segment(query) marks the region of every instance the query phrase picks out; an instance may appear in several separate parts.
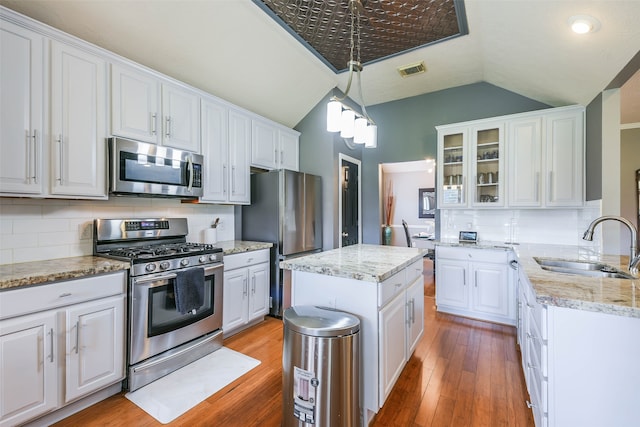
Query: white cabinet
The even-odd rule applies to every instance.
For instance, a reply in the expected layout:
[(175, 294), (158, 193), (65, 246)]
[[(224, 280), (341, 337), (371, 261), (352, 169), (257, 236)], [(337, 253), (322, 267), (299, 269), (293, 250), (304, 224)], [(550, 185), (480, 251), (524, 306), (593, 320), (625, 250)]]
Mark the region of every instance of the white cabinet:
[(44, 191), (43, 160), (43, 147), (45, 143), (44, 110), (45, 82), (45, 37), (3, 20), (0, 20), (0, 61), (1, 65), (0, 84), (0, 165), (0, 192), (7, 193), (38, 195)]
[(199, 113), (199, 97), (195, 92), (159, 78), (149, 73), (129, 67), (112, 63), (111, 72), (112, 96), (112, 116), (111, 133), (115, 135), (156, 144), (161, 144), (194, 152), (200, 152)]
[(288, 169), (297, 171), (299, 168), (299, 134), (291, 130), (284, 130), (274, 125), (261, 120), (253, 119), (252, 124), (251, 165), (257, 167), (271, 170), (274, 169)]
[(295, 270), (292, 273), (292, 305), (315, 305), (335, 308), (358, 316), (361, 321), (360, 339), (361, 343), (362, 365), (361, 370), (364, 425), (368, 424), (384, 403), (424, 332), (424, 299), (423, 260), (419, 259), (383, 281), (378, 283)]
[(58, 361), (56, 312), (46, 312), (0, 321), (0, 399), (0, 426), (14, 426), (57, 408), (57, 373)]
[(269, 249), (264, 249), (245, 253), (228, 255), (224, 259), (225, 266), (223, 292), (223, 331), (226, 338), (264, 319), (269, 309), (269, 287), (270, 270), (269, 263), (270, 253)]
[(509, 133), (508, 144), (509, 160), (508, 164), (509, 186), (509, 205), (516, 207), (563, 207), (582, 206), (584, 198), (584, 107), (564, 107), (551, 110), (545, 110), (544, 114), (513, 120), (508, 123)]
[(204, 182), (203, 195), (200, 199), (200, 202), (250, 204), (249, 130), (248, 126), (251, 120), (235, 110), (231, 110), (224, 104), (214, 99), (203, 98), (201, 107), (202, 139), (202, 150), (207, 166), (204, 171)]
[(438, 203), (441, 208), (494, 207), (535, 208), (542, 207), (569, 207), (582, 206), (584, 198), (584, 106), (569, 106), (436, 127), (438, 134), (438, 163), (443, 166), (438, 170)]
[[(0, 194), (46, 197), (106, 198), (106, 119), (107, 101), (106, 60), (86, 51), (58, 41), (51, 41), (36, 33), (3, 20), (0, 35), (2, 66), (0, 81), (2, 96), (0, 127)], [(50, 44), (50, 62), (43, 61)]]
[(125, 302), (126, 280), (125, 272), (109, 274), (0, 292), (0, 426), (20, 424), (117, 383), (124, 378), (125, 350)]
[(51, 193), (57, 195), (106, 197), (106, 128), (107, 98), (106, 61), (99, 57), (56, 41), (52, 41), (51, 48), (51, 132), (52, 136), (51, 155)]
[(516, 287), (509, 269), (510, 252), (503, 250), (499, 250), (436, 246), (436, 256), (438, 261), (436, 265), (436, 274), (438, 278), (438, 285), (436, 289), (436, 304), (439, 311), (512, 325), (516, 325)]

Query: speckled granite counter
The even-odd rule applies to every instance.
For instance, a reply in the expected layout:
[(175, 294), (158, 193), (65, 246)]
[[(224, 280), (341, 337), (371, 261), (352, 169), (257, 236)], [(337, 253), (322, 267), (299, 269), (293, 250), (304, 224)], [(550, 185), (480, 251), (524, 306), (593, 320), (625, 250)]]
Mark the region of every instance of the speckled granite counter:
[(274, 244), (265, 242), (246, 241), (242, 241), (233, 240), (229, 241), (225, 241), (217, 242), (216, 246), (223, 248), (224, 255), (229, 255), (251, 251), (271, 248)]
[(77, 257), (64, 258), (33, 262), (0, 265), (0, 291), (17, 288), (17, 287), (43, 284), (49, 282), (79, 278), (91, 275), (119, 271), (129, 269), (130, 263), (116, 260), (92, 256)]
[(280, 262), (280, 267), (287, 270), (295, 270), (372, 282), (381, 282), (407, 266), (423, 257), (427, 253), (426, 249), (371, 245), (353, 245), (342, 248), (335, 249)]
[(571, 260), (596, 261), (606, 263), (623, 271), (627, 272), (628, 256), (600, 254), (591, 247), (583, 246), (532, 244), (510, 245), (503, 242), (496, 242), (486, 241), (471, 245), (467, 244), (461, 244), (455, 241), (438, 241), (435, 246), (454, 246), (473, 247), (481, 249), (512, 250), (516, 253), (520, 265), (524, 270), (532, 285), (536, 294), (536, 299), (539, 303), (556, 306), (640, 318), (640, 279), (635, 280), (591, 277), (554, 272), (545, 270), (535, 261), (534, 257), (544, 257)]

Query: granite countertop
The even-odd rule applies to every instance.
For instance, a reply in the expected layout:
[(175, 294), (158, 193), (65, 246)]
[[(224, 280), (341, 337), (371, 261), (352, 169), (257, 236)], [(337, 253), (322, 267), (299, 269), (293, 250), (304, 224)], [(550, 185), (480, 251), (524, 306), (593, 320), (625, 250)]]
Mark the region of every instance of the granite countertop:
[(628, 256), (602, 254), (592, 247), (586, 246), (535, 244), (510, 244), (502, 242), (482, 241), (476, 244), (462, 244), (454, 240), (436, 241), (436, 246), (452, 246), (471, 247), (480, 249), (513, 250), (517, 256), (520, 268), (523, 268), (535, 292), (537, 302), (547, 305), (613, 314), (640, 318), (640, 278), (636, 280), (592, 277), (554, 272), (545, 270), (535, 261), (534, 257), (603, 262), (627, 273)]
[(215, 246), (221, 247), (225, 256), (245, 252), (271, 248), (274, 244), (266, 242), (245, 241), (232, 240), (226, 241), (217, 242)]
[(426, 249), (402, 247), (371, 245), (354, 245), (282, 261), (279, 266), (284, 269), (308, 272), (371, 282), (381, 282), (412, 263), (422, 258), (427, 253)]
[(43, 261), (21, 263), (0, 265), (0, 291), (3, 291), (20, 287), (43, 284), (50, 282), (80, 278), (86, 276), (119, 271), (126, 270), (130, 267), (130, 263), (101, 257), (91, 256), (83, 256), (79, 257), (63, 258)]

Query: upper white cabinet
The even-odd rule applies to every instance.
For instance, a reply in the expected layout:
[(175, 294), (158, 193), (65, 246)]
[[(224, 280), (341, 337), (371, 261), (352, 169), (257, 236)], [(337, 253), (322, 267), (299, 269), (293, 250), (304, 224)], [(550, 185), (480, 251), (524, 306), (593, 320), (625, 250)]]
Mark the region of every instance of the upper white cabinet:
[(288, 169), (297, 171), (299, 168), (299, 133), (291, 130), (284, 130), (272, 124), (262, 120), (254, 119), (252, 125), (251, 164), (253, 166), (271, 170), (274, 169)]
[(569, 207), (582, 206), (584, 199), (584, 106), (570, 106), (437, 127), (438, 133), (438, 163), (442, 165), (438, 172), (438, 198), (440, 208), (495, 207)]
[(203, 98), (201, 107), (202, 139), (202, 150), (207, 166), (204, 170), (204, 184), (203, 195), (200, 199), (201, 202), (250, 204), (250, 169), (249, 165), (250, 119), (239, 112), (234, 110), (230, 113), (229, 107), (214, 99)]
[(44, 126), (45, 66), (44, 67), (45, 37), (6, 21), (0, 19), (0, 61), (1, 65), (0, 82), (0, 163), (0, 192), (38, 195), (44, 191), (43, 159), (43, 150), (46, 134)]
[(111, 72), (112, 88), (112, 134), (151, 143), (167, 145), (176, 148), (200, 153), (199, 112), (199, 98), (196, 93), (167, 81), (163, 81), (152, 74), (117, 64), (113, 64)]
[[(50, 41), (37, 33), (2, 19), (1, 36), (2, 73), (0, 79), (2, 93), (0, 155), (0, 193), (7, 195), (20, 195), (46, 197), (106, 198), (106, 123), (107, 101), (106, 60), (89, 52), (58, 41)], [(45, 56), (50, 57), (50, 62), (43, 61)], [(48, 93), (50, 102), (44, 103)]]
[(52, 136), (51, 155), (51, 193), (58, 195), (91, 196), (104, 196), (106, 192), (106, 130), (107, 82), (106, 78), (107, 64), (102, 58), (56, 41), (52, 41), (51, 48), (51, 132)]

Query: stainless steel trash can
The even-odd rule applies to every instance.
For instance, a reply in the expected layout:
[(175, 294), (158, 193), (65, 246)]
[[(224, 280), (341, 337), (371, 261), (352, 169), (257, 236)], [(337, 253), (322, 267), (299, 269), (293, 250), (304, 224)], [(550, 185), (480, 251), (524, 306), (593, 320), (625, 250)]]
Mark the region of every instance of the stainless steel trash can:
[(312, 306), (297, 306), (288, 308), (283, 314), (284, 328), (283, 357), (283, 426), (308, 427), (312, 426), (327, 427), (353, 427), (361, 425), (360, 408), (360, 347), (359, 338), (360, 320), (352, 314), (330, 309)]

